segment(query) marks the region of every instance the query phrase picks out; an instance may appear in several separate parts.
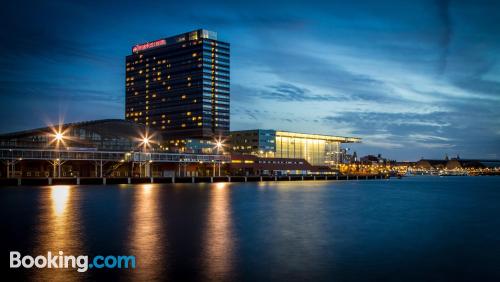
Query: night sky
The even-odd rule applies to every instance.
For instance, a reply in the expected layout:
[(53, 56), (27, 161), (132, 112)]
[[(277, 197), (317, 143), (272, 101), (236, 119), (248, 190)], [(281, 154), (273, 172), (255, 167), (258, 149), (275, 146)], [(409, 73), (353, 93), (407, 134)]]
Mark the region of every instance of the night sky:
[(359, 155), (380, 153), (392, 159), (408, 160), (460, 155), (461, 158), (500, 159), (500, 2), (460, 1), (308, 1), (221, 1), (192, 2), (186, 1), (112, 1), (83, 1), (79, 3), (68, 1), (9, 1), (2, 4), (0, 39), (0, 133), (39, 127), (63, 117), (65, 122), (124, 117), (125, 56), (130, 54), (132, 45), (200, 28), (217, 31), (220, 39), (231, 43), (231, 129), (271, 128), (309, 133), (318, 133), (362, 137), (364, 143), (353, 146)]

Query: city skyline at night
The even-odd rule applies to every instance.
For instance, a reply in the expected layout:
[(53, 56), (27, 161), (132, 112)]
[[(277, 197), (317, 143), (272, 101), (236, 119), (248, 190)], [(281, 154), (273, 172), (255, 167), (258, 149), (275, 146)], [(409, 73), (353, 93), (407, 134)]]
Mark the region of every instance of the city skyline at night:
[[(402, 3), (395, 1), (352, 3), (333, 2), (310, 5), (295, 3), (194, 3), (186, 9), (182, 3), (138, 5), (134, 2), (124, 2), (117, 6), (99, 2), (82, 4), (55, 1), (50, 3), (35, 3), (22, 7), (9, 3), (2, 12), (2, 23), (10, 28), (2, 31), (2, 72), (0, 124), (1, 133), (38, 127), (57, 122), (62, 115), (65, 122), (125, 117), (125, 56), (130, 54), (130, 46), (201, 28), (217, 31), (220, 40), (231, 43), (231, 130), (262, 128), (361, 137), (364, 143), (352, 146), (359, 154), (380, 153), (392, 159), (410, 160), (458, 155), (463, 158), (499, 159), (500, 155), (500, 100), (499, 29), (496, 24), (498, 4), (479, 5), (475, 2), (425, 1)], [(15, 20), (21, 13), (25, 20)]]

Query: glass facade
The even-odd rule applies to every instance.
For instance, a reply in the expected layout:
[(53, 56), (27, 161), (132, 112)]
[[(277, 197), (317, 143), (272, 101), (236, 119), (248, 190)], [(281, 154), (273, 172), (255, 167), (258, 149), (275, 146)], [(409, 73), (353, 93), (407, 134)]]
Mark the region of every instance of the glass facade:
[(186, 139), (190, 138), (209, 139), (220, 136), (224, 137), (229, 134), (230, 64), (230, 47), (228, 43), (217, 41), (217, 33), (205, 30), (198, 30), (134, 46), (132, 50), (132, 55), (126, 56), (126, 98), (125, 119), (143, 124), (161, 132), (165, 139)]
[(275, 156), (279, 158), (289, 158), (304, 159), (313, 165), (321, 166), (328, 165), (333, 165), (338, 163), (338, 156), (340, 152), (340, 142), (336, 141), (331, 141), (317, 138), (299, 137), (288, 136), (287, 134), (278, 134), (276, 136), (276, 151)]
[(304, 159), (313, 165), (325, 165), (325, 157), (326, 141), (324, 140), (302, 138), (298, 138), (282, 136), (276, 136), (276, 157), (281, 158), (299, 158)]
[(257, 155), (261, 157), (303, 159), (312, 165), (319, 166), (335, 166), (340, 162), (342, 152), (341, 147), (341, 143), (359, 142), (361, 140), (357, 138), (330, 136), (326, 135), (296, 133), (271, 130), (248, 130), (244, 131), (239, 131), (231, 132), (231, 139), (233, 152)]

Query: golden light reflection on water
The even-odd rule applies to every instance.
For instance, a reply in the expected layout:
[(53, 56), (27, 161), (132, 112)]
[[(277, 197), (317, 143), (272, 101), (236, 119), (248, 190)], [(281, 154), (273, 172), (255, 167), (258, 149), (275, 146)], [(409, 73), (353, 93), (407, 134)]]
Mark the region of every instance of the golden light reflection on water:
[[(37, 227), (38, 238), (36, 240), (36, 245), (34, 255), (46, 255), (49, 250), (53, 254), (57, 255), (59, 251), (63, 251), (65, 255), (74, 255), (76, 256), (84, 254), (81, 238), (81, 220), (79, 212), (78, 214), (80, 195), (78, 188), (66, 185), (55, 185), (49, 187), (47, 191), (43, 191), (40, 200), (39, 224)], [(36, 272), (36, 280), (42, 280), (59, 281), (78, 280), (82, 276), (74, 269), (47, 269), (42, 271)]]
[(160, 207), (158, 186), (154, 188), (152, 184), (145, 184), (135, 188), (134, 207), (132, 213), (132, 224), (130, 230), (130, 249), (128, 253), (136, 256), (136, 268), (132, 273), (132, 280), (144, 281), (159, 280), (167, 278), (162, 275), (162, 266), (166, 265), (164, 261), (163, 248), (166, 243), (163, 239), (165, 230), (162, 226), (163, 222)]
[(70, 193), (70, 186), (55, 186), (51, 187), (51, 197), (54, 215), (57, 217), (62, 216), (63, 214), (69, 199)]
[(230, 206), (230, 190), (228, 184), (224, 183), (217, 183), (210, 186), (210, 192), (208, 216), (207, 224), (205, 234), (204, 244), (205, 248), (204, 255), (205, 276), (210, 280), (225, 280), (229, 279), (228, 275), (231, 273), (234, 253), (234, 246), (232, 228), (232, 222)]

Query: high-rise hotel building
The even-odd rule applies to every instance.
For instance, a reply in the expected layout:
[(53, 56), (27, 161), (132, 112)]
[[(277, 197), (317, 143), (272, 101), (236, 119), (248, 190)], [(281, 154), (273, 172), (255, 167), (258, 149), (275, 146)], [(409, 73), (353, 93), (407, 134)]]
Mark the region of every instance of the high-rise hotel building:
[(230, 48), (229, 43), (217, 41), (217, 33), (202, 29), (133, 46), (131, 55), (126, 56), (126, 102), (125, 113), (126, 119), (143, 124), (162, 133), (165, 139), (174, 140), (184, 140), (189, 139), (208, 140), (229, 135), (230, 115)]

